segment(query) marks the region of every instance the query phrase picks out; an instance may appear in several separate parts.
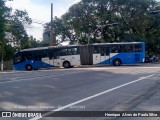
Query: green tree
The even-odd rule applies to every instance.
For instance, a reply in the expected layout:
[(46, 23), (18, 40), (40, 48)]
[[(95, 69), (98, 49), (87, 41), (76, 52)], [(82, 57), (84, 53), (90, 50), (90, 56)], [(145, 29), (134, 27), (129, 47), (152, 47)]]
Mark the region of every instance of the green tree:
[[(26, 43), (28, 40), (28, 36), (27, 34), (24, 26), (27, 25), (31, 24), (32, 20), (29, 17), (27, 12), (26, 11), (16, 10), (13, 14), (10, 7), (9, 9), (5, 4), (6, 1), (12, 1), (10, 0), (1, 0), (0, 3), (0, 50), (0, 58), (4, 57), (4, 60), (8, 60), (12, 58), (13, 58), (13, 54), (17, 48), (18, 50), (21, 45), (21, 48), (25, 48)], [(13, 47), (13, 42), (16, 43), (16, 47)]]
[(36, 38), (35, 38), (32, 36), (30, 36), (28, 40), (27, 41), (26, 43), (25, 41), (24, 48), (25, 49), (30, 48), (34, 48), (42, 46), (40, 45), (40, 41), (37, 41)]
[(91, 38), (91, 33), (95, 31), (94, 30), (98, 27), (96, 26), (97, 24), (96, 17), (95, 15), (94, 6), (89, 6), (88, 4), (81, 2), (78, 3), (70, 7), (69, 12), (68, 12), (64, 15), (62, 17), (63, 20), (65, 25), (67, 25), (69, 29), (69, 31), (72, 31), (72, 33), (74, 36), (73, 43), (78, 41), (81, 44), (87, 44), (88, 42), (88, 38)]
[(12, 24), (10, 29), (9, 27), (9, 30), (12, 34), (14, 39), (12, 40), (17, 43), (18, 46), (19, 44), (20, 49), (21, 49), (25, 48), (26, 42), (27, 44), (29, 37), (28, 39), (28, 35), (26, 31), (25, 26), (26, 24), (26, 26), (31, 24), (32, 22), (31, 18), (29, 18), (28, 13), (26, 11), (16, 10), (12, 16), (11, 18), (11, 22)]
[(5, 6), (5, 1), (1, 0), (0, 3), (0, 41), (1, 45), (4, 45), (6, 43), (5, 38), (5, 32), (6, 28), (7, 24), (6, 26), (7, 20), (5, 19), (9, 16), (10, 12), (10, 9), (9, 8)]
[(5, 37), (5, 32), (7, 20), (6, 19), (8, 15), (9, 17), (10, 9), (9, 8), (5, 6), (5, 1), (1, 0), (0, 3), (0, 54), (1, 66), (1, 70), (3, 70), (3, 63), (5, 51), (5, 47), (7, 44)]
[[(71, 44), (77, 43), (83, 44), (87, 44), (89, 40), (91, 43), (104, 42), (109, 42), (132, 41), (145, 41), (147, 45), (151, 52), (153, 52), (159, 49), (160, 43), (160, 23), (160, 14), (152, 15), (151, 16), (150, 11), (156, 9), (160, 9), (158, 5), (160, 3), (153, 0), (81, 0), (79, 3), (75, 4), (69, 8), (68, 12), (64, 14), (61, 18), (54, 18), (54, 31), (56, 36), (62, 41), (69, 40)], [(113, 23), (114, 23), (118, 23), (115, 27)], [(49, 30), (46, 27), (45, 30)], [(48, 27), (50, 26), (48, 22)]]

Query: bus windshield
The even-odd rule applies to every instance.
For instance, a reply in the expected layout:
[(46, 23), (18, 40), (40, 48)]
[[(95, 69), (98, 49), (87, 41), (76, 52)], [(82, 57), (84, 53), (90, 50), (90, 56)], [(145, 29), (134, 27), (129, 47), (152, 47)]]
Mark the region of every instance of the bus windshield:
[(15, 64), (19, 63), (23, 61), (23, 57), (21, 53), (19, 52), (15, 54), (14, 57), (14, 64)]

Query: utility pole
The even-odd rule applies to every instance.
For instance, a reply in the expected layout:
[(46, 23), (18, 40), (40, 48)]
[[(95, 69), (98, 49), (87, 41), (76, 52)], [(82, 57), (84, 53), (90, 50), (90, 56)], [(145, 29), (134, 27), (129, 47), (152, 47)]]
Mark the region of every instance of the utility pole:
[(50, 29), (51, 27), (50, 32), (50, 46), (56, 45), (56, 40), (53, 33), (54, 33), (53, 30), (53, 3), (51, 3), (51, 24)]
[(3, 64), (4, 54), (4, 45), (2, 43), (1, 50), (1, 71), (3, 71), (3, 66), (4, 68)]

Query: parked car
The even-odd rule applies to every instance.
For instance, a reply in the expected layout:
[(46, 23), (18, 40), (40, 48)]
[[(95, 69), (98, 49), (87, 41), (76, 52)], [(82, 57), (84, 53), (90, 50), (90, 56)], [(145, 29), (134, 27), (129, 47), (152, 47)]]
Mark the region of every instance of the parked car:
[(146, 56), (145, 59), (145, 63), (147, 63), (151, 62), (149, 56)]
[(158, 62), (158, 56), (154, 55), (147, 55), (145, 58), (145, 62)]

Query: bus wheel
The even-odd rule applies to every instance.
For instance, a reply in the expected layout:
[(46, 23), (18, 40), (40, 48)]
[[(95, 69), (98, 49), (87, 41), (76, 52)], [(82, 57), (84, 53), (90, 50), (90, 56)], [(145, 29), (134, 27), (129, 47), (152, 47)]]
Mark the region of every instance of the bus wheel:
[(69, 61), (65, 61), (64, 63), (63, 61), (63, 67), (66, 68), (70, 68), (71, 66)]
[(27, 64), (25, 68), (26, 68), (27, 71), (31, 71), (33, 69), (32, 65), (28, 64)]
[(113, 65), (116, 66), (120, 66), (121, 64), (121, 60), (120, 59), (116, 59), (113, 61)]

